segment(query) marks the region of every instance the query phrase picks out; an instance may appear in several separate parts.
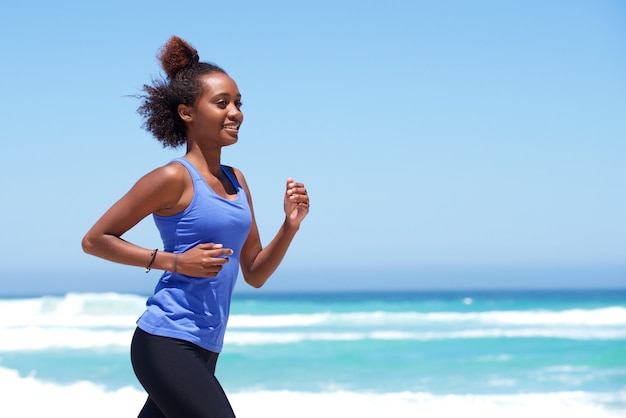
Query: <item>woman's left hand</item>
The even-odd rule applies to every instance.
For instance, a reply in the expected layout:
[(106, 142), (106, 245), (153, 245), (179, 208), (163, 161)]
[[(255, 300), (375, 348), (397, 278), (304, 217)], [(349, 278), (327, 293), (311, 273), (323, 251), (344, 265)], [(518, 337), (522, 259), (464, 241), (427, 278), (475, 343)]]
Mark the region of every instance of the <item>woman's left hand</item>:
[(286, 216), (286, 222), (291, 226), (298, 228), (303, 219), (305, 218), (309, 211), (309, 197), (306, 189), (303, 183), (295, 182), (292, 178), (288, 178), (286, 186), (286, 191), (284, 201), (284, 208)]

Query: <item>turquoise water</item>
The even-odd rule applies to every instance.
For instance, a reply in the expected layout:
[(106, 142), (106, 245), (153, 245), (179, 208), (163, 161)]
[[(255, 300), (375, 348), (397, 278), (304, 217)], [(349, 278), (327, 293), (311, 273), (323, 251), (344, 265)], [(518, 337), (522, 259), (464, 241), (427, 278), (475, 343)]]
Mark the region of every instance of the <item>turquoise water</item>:
[(328, 295), (277, 295), (239, 299), (233, 308), (234, 312), (255, 315), (304, 315), (292, 325), (247, 327), (234, 326), (231, 331), (236, 334), (254, 331), (264, 332), (268, 341), (257, 346), (241, 343), (228, 345), (220, 361), (223, 382), (237, 390), (252, 388), (322, 391), (328, 388), (372, 392), (410, 391), (440, 394), (469, 394), (539, 392), (580, 390), (603, 392), (626, 388), (626, 292), (530, 292), (497, 293), (493, 292), (449, 293), (340, 294)]
[[(339, 392), (382, 395), (403, 392), (433, 396), (474, 396), (576, 393), (601, 395), (600, 405), (626, 412), (626, 290), (615, 291), (492, 292), (281, 294), (239, 294), (234, 297), (224, 350), (218, 362), (217, 375), (228, 393), (258, 393), (266, 391), (321, 393)], [(141, 392), (130, 367), (128, 351), (135, 320), (142, 312), (146, 296), (106, 293), (0, 299), (0, 314), (4, 319), (0, 331), (0, 369), (17, 372), (20, 379), (31, 378), (58, 386), (90, 381), (107, 392), (129, 387)]]

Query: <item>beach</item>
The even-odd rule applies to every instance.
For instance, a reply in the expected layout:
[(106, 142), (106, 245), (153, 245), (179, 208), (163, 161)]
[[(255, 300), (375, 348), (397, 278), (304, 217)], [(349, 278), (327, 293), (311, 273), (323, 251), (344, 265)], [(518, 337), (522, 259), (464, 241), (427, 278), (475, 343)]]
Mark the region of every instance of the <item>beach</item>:
[[(552, 291), (534, 292), (511, 291), (336, 293), (249, 293), (235, 295), (227, 334), (216, 372), (238, 417), (337, 417), (344, 416), (445, 417), (457, 415), (488, 417), (555, 417), (622, 417), (626, 411), (626, 291)], [(132, 373), (128, 352), (135, 321), (143, 310), (147, 295), (108, 293), (71, 293), (63, 295), (36, 295), (0, 298), (0, 313), (3, 319), (0, 328), (0, 415), (4, 417), (28, 417), (47, 414), (57, 417), (135, 417), (146, 397)]]

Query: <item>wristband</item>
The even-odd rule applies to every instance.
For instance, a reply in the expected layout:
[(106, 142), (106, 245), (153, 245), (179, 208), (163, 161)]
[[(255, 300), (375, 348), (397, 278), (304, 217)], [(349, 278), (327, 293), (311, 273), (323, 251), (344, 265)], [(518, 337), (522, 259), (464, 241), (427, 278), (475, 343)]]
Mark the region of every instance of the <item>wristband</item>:
[(151, 270), (151, 267), (156, 257), (156, 255), (158, 251), (158, 249), (155, 249), (151, 254), (151, 259), (148, 265), (145, 270), (146, 274), (147, 273)]

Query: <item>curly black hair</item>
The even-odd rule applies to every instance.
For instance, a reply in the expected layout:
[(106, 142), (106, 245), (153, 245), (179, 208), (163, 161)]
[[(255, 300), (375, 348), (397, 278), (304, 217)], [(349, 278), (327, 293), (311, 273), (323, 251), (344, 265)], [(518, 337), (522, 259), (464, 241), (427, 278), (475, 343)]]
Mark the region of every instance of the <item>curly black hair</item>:
[(178, 113), (178, 107), (181, 103), (192, 107), (196, 100), (202, 93), (202, 87), (201, 76), (216, 72), (226, 73), (223, 69), (212, 63), (200, 62), (197, 51), (186, 41), (176, 36), (172, 36), (168, 42), (162, 47), (158, 55), (161, 65), (167, 76), (166, 79), (153, 80), (152, 85), (143, 85), (144, 94), (139, 96), (142, 102), (137, 111), (144, 119), (143, 128), (150, 132), (162, 143), (163, 147), (178, 148), (186, 143), (186, 127)]

